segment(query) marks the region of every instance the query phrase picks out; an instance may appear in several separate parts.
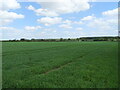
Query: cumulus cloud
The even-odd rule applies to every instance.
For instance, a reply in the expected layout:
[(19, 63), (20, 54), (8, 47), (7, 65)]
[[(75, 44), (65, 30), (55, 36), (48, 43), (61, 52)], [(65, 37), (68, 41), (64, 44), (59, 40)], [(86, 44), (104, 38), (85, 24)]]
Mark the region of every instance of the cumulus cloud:
[(80, 20), (78, 21), (66, 19), (67, 20), (63, 20), (62, 23), (65, 24), (73, 25), (74, 24), (79, 24), (79, 25), (84, 23)]
[(30, 4), (27, 8), (30, 10), (33, 10), (36, 14), (37, 16), (41, 15), (42, 16), (58, 16), (58, 14), (57, 13), (53, 11), (49, 11), (48, 9), (44, 9), (40, 8), (41, 9), (36, 9), (31, 5)]
[(26, 8), (29, 10), (35, 10), (35, 8), (31, 5), (30, 5)]
[[(36, 12), (37, 15), (48, 16), (57, 16), (61, 14), (71, 13), (78, 12), (82, 11), (87, 10), (91, 7), (90, 6), (88, 2), (90, 0), (83, 0), (85, 1), (77, 0), (59, 0), (61, 1), (57, 0), (55, 2), (51, 2), (51, 0), (48, 1), (50, 2), (39, 2), (35, 1), (40, 4), (41, 8), (39, 9), (33, 9), (35, 7), (31, 6), (28, 6), (28, 9), (33, 10), (35, 12)], [(32, 9), (30, 9), (31, 7)]]
[(0, 4), (1, 2), (0, 6), (0, 10), (4, 11), (2, 10), (4, 10), (17, 9), (21, 7), (19, 3), (15, 0), (0, 0)]
[(79, 24), (80, 25), (84, 23), (80, 20), (81, 21), (74, 21), (74, 24)]
[(66, 19), (68, 20), (64, 20), (63, 23), (68, 24), (72, 24), (73, 22), (73, 21)]
[[(43, 17), (37, 20), (39, 23), (46, 25), (45, 26), (55, 25), (53, 24), (56, 24), (60, 26), (58, 27), (67, 28), (72, 28), (72, 25), (75, 24), (83, 24), (83, 22), (79, 20), (80, 21), (75, 21), (67, 19), (65, 21), (63, 18), (59, 17)], [(60, 24), (62, 25), (59, 25)]]
[(97, 19), (94, 20), (90, 23), (87, 25), (93, 28), (96, 28), (98, 30), (110, 30), (111, 28), (111, 27), (107, 21), (104, 21), (103, 17), (102, 19), (97, 18)]
[(24, 18), (24, 15), (15, 13), (14, 12), (2, 11), (0, 9), (0, 24), (3, 25), (11, 22), (15, 19), (19, 19)]
[(93, 14), (92, 16), (87, 16), (81, 19), (82, 21), (86, 21), (93, 20), (95, 18)]
[[(111, 30), (116, 31), (114, 30), (118, 30), (118, 23), (117, 16), (118, 16), (117, 12), (118, 14), (117, 9), (113, 9), (115, 10), (109, 10), (102, 13), (102, 15), (103, 17), (99, 18), (95, 18), (91, 20), (93, 21), (88, 22), (87, 26), (88, 25), (90, 27), (94, 28), (98, 30), (105, 30), (103, 31), (107, 30), (110, 31)], [(108, 16), (106, 17), (103, 16)]]
[(102, 13), (102, 15), (109, 16), (114, 16), (118, 15), (118, 8), (115, 9), (106, 11)]
[(0, 24), (3, 25), (7, 24), (11, 22), (15, 19), (19, 19), (24, 18), (24, 15), (15, 13), (16, 12), (9, 12), (9, 10), (13, 9), (17, 9), (21, 7), (19, 3), (15, 0), (6, 0), (8, 1), (4, 0), (0, 0)]
[(37, 20), (39, 23), (46, 25), (44, 26), (47, 26), (57, 24), (61, 23), (62, 19), (63, 18), (57, 17), (52, 18), (50, 17), (44, 17)]
[(0, 30), (15, 30), (15, 28), (11, 27), (0, 27)]
[(21, 14), (17, 14), (13, 12), (1, 11), (0, 12), (0, 17), (3, 19), (12, 19), (23, 18), (25, 17)]
[(72, 26), (68, 24), (61, 24), (63, 25), (59, 25), (59, 27), (68, 29), (72, 28)]
[(83, 28), (79, 27), (75, 29), (79, 31), (83, 30)]
[(75, 24), (79, 24), (79, 25), (84, 23), (80, 20), (78, 21), (73, 20), (75, 21), (67, 19), (65, 20), (63, 20), (62, 23), (65, 24), (71, 25)]
[(25, 26), (25, 30), (35, 30), (43, 28), (40, 26)]

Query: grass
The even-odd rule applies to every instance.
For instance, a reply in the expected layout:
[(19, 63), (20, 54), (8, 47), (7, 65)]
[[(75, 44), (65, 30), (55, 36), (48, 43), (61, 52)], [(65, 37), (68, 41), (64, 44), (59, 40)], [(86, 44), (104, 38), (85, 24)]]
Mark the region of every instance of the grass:
[(3, 42), (3, 72), (3, 88), (114, 88), (118, 87), (118, 56), (117, 52), (118, 48), (117, 46), (117, 42)]

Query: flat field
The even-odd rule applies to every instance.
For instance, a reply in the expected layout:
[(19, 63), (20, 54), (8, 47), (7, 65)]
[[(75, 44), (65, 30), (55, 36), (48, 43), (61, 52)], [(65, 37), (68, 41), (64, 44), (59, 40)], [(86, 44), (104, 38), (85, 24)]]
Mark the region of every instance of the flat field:
[(3, 63), (3, 88), (114, 88), (118, 87), (118, 46), (117, 42), (3, 42), (2, 65)]

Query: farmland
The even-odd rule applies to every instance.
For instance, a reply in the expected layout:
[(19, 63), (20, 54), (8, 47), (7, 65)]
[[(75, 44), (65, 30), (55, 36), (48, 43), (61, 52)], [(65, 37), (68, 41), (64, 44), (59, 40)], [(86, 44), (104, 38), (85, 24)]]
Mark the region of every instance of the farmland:
[(118, 47), (117, 42), (3, 42), (2, 65), (3, 63), (3, 88), (114, 88), (118, 87)]

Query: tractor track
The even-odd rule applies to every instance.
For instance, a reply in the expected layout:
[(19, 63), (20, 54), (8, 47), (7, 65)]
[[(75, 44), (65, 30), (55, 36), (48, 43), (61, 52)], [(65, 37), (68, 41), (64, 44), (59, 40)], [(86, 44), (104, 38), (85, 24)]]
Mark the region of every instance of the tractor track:
[(39, 73), (45, 75), (51, 72), (53, 72), (63, 68), (68, 65), (76, 61), (80, 60), (84, 57), (88, 55), (89, 55), (89, 53), (94, 51), (94, 49), (90, 51), (79, 57), (75, 58), (75, 59), (68, 62), (62, 65), (56, 66), (56, 67), (46, 71), (42, 73)]
[(75, 59), (61, 65), (55, 67), (51, 69), (41, 73), (39, 73), (45, 75), (51, 72), (53, 72), (63, 68), (68, 65), (73, 63), (74, 62), (75, 62), (81, 59), (89, 54), (90, 53), (88, 53), (83, 55), (79, 57), (78, 57)]

